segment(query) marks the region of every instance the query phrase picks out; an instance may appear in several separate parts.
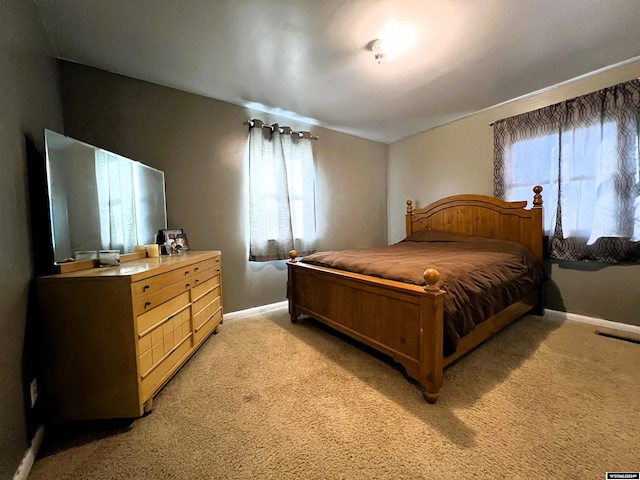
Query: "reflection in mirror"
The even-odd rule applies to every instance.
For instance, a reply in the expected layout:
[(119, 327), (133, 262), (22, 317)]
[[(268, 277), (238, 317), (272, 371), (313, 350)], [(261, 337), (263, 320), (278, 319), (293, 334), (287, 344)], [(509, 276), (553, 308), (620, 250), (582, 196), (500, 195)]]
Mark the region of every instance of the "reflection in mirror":
[(123, 254), (134, 252), (134, 246), (155, 243), (155, 235), (159, 229), (166, 228), (166, 210), (163, 172), (143, 164), (45, 129), (45, 137), (52, 239), (56, 262), (62, 262), (87, 253), (75, 253), (105, 249), (118, 250)]

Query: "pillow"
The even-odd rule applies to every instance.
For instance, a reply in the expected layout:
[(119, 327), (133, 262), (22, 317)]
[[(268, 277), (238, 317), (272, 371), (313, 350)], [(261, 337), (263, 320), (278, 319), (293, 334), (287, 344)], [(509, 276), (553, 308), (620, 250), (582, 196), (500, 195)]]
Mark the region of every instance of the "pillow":
[(450, 242), (471, 241), (478, 238), (466, 235), (434, 230), (422, 230), (413, 233), (401, 241), (430, 242)]
[(525, 246), (513, 241), (491, 238), (473, 236), (456, 233), (433, 230), (424, 230), (412, 233), (400, 242), (442, 243), (464, 243), (467, 248), (480, 251), (496, 251), (534, 259), (533, 255)]

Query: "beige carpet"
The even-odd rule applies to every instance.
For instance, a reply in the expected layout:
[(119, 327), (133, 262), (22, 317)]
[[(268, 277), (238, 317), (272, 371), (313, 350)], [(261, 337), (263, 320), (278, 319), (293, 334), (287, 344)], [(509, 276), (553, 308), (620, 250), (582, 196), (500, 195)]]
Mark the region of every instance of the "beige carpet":
[(526, 316), (445, 370), (445, 382), (436, 406), (423, 402), (419, 389), (392, 363), (333, 334), (314, 321), (303, 319), (292, 325), (285, 309), (228, 321), (157, 396), (152, 414), (131, 422), (70, 425), (64, 430), (49, 430), (29, 479), (450, 479), (454, 478), (527, 479), (604, 479), (606, 471), (640, 471), (640, 345), (595, 335), (593, 326)]

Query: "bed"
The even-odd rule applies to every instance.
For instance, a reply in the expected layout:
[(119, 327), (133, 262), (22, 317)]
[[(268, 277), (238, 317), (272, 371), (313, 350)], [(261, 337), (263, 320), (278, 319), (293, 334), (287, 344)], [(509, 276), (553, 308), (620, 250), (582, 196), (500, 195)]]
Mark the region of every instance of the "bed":
[[(402, 242), (379, 249), (362, 249), (339, 252), (320, 252), (297, 260), (297, 252), (292, 251), (288, 263), (287, 296), (291, 321), (295, 323), (300, 315), (307, 315), (387, 355), (404, 367), (407, 375), (417, 381), (427, 402), (436, 403), (443, 381), (442, 369), (516, 319), (527, 313), (543, 314), (542, 283), (544, 279), (543, 260), (542, 187), (535, 186), (532, 208), (527, 209), (527, 201), (508, 202), (482, 195), (466, 194), (447, 197), (422, 208), (413, 208), (412, 201), (407, 201), (406, 218), (406, 237)], [(460, 296), (459, 277), (470, 281), (470, 289)], [(433, 250), (448, 248), (449, 244), (456, 246), (448, 259)], [(509, 255), (520, 258), (527, 266), (515, 266)], [(502, 273), (488, 272), (489, 264), (502, 267)], [(472, 250), (483, 251), (487, 258), (474, 258)], [(503, 295), (495, 301), (487, 299), (501, 289)], [(409, 261), (405, 271), (400, 267)], [(462, 261), (455, 265), (454, 257)], [(422, 249), (416, 254), (414, 248)]]

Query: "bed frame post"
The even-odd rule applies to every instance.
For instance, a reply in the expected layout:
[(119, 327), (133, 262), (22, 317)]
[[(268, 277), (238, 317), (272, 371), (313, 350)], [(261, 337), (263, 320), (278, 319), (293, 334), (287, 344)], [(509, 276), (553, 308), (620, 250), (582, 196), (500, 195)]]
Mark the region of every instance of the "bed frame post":
[(440, 389), (443, 383), (443, 349), (444, 327), (443, 305), (445, 292), (441, 290), (433, 291), (425, 291), (420, 302), (420, 382), (422, 386), (422, 395), (428, 403), (433, 404), (437, 401)]
[(407, 236), (414, 232), (412, 230), (413, 226), (412, 221), (413, 209), (412, 204), (412, 200), (407, 200), (406, 202), (407, 206), (406, 211), (406, 234)]
[(544, 187), (538, 185), (533, 188), (534, 195), (533, 200), (533, 204), (531, 210), (533, 224), (531, 230), (531, 250), (541, 262), (543, 259), (543, 237), (544, 233), (543, 212), (543, 201), (541, 193)]
[(297, 257), (298, 255), (296, 250), (291, 250), (289, 253), (290, 259), (287, 265), (288, 271), (287, 290), (288, 308), (290, 316), (291, 323), (297, 323), (299, 313), (297, 313), (294, 301), (293, 295), (294, 289), (295, 275), (291, 265), (297, 263)]
[[(531, 241), (533, 252), (540, 261), (544, 261), (544, 248), (543, 244), (544, 228), (544, 220), (543, 199), (541, 193), (544, 190), (542, 186), (537, 185), (533, 187), (534, 196), (533, 199), (533, 204), (531, 210), (532, 216), (533, 214), (534, 227), (531, 230), (532, 237)], [(544, 316), (545, 312), (544, 307), (545, 301), (544, 286), (541, 286), (538, 298), (538, 302), (531, 313), (538, 316)], [(534, 226), (538, 224), (539, 227)]]
[(424, 294), (420, 301), (420, 378), (423, 389), (422, 393), (425, 400), (431, 404), (436, 403), (443, 381), (443, 374), (444, 364), (443, 353), (444, 331), (444, 298), (445, 292), (439, 288), (440, 274), (435, 268), (426, 269), (423, 275), (425, 281)]

